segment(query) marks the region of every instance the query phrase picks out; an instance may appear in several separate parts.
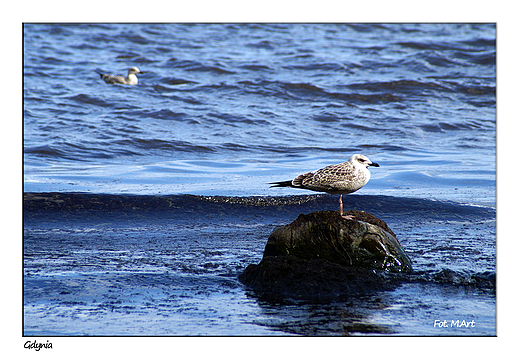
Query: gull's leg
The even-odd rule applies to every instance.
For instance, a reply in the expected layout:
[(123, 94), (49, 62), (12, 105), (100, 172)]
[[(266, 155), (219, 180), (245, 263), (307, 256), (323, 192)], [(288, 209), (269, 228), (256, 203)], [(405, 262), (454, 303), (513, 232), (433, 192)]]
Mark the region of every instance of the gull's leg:
[(351, 215), (343, 215), (343, 209), (342, 194), (340, 194), (339, 202), (340, 210), (340, 216), (347, 220), (354, 220), (354, 217)]

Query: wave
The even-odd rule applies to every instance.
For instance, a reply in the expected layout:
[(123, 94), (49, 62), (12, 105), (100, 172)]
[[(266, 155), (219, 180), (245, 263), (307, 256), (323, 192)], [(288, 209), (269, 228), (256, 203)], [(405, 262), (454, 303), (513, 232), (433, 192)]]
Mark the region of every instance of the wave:
[[(51, 193), (24, 193), (24, 209), (28, 214), (33, 212), (41, 214), (46, 212), (83, 210), (87, 211), (111, 211), (150, 212), (173, 211), (180, 216), (198, 211), (211, 213), (216, 208), (229, 210), (229, 216), (243, 213), (244, 207), (260, 209), (276, 208), (280, 212), (282, 207), (288, 207), (287, 211), (291, 212), (295, 210), (294, 206), (298, 206), (297, 211), (304, 212), (318, 211), (329, 208), (331, 204), (336, 205), (337, 197), (326, 195), (260, 196), (240, 197), (224, 196), (182, 195), (123, 195), (80, 193)], [(448, 201), (436, 201), (424, 199), (387, 196), (361, 195), (348, 195), (347, 199), (349, 207), (387, 216), (456, 220), (488, 220), (496, 217), (496, 208), (487, 206), (475, 206)]]

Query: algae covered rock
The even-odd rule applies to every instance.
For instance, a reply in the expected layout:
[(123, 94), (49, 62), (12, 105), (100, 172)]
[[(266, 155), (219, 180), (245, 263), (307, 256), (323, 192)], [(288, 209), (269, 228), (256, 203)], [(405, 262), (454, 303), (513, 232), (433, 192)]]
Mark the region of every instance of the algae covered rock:
[(345, 214), (353, 216), (354, 220), (347, 220), (341, 217), (338, 212), (330, 211), (316, 212), (300, 216), (289, 225), (279, 227), (274, 230), (267, 241), (262, 261), (257, 265), (251, 263), (239, 277), (240, 281), (257, 291), (270, 296), (316, 299), (347, 296), (353, 294), (362, 294), (393, 288), (397, 282), (391, 277), (381, 275), (387, 273), (412, 273), (411, 261), (402, 248), (394, 233), (390, 230), (385, 222), (368, 213), (351, 210)]
[(352, 211), (346, 213), (356, 218), (352, 220), (346, 220), (333, 211), (323, 211), (299, 216), (295, 221), (288, 225), (276, 228), (269, 238), (264, 251), (264, 256), (286, 256), (291, 255), (303, 259), (324, 259), (334, 263), (350, 267), (357, 267), (394, 272), (404, 272), (409, 274), (412, 270), (411, 261), (402, 248), (394, 233), (389, 229), (385, 222), (366, 212)]

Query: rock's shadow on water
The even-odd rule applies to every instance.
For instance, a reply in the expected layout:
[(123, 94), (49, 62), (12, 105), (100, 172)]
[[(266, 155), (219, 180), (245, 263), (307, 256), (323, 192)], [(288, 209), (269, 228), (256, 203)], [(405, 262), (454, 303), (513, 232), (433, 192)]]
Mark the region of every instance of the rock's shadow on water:
[(289, 334), (293, 334), (309, 336), (343, 336), (363, 334), (395, 334), (399, 332), (397, 327), (393, 324), (386, 324), (376, 323), (370, 319), (374, 312), (381, 311), (392, 305), (392, 299), (386, 297), (385, 293), (366, 295), (357, 295), (340, 302), (308, 301), (289, 299), (281, 300), (266, 296), (259, 296), (252, 292), (249, 296), (256, 297), (260, 308), (267, 319), (256, 320), (257, 324)]

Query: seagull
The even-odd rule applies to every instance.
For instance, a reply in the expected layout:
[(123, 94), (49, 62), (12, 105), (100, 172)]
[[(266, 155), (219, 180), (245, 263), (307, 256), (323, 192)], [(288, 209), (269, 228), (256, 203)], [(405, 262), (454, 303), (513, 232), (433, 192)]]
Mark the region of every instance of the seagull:
[(303, 174), (298, 176), (292, 180), (279, 182), (273, 182), (271, 187), (289, 187), (333, 194), (339, 194), (340, 217), (350, 220), (354, 219), (351, 215), (343, 216), (343, 208), (342, 195), (352, 193), (358, 190), (368, 183), (370, 177), (369, 166), (379, 167), (380, 165), (371, 161), (368, 157), (360, 154), (353, 154), (348, 161), (341, 163), (327, 166), (321, 169)]
[(128, 71), (128, 75), (129, 76), (125, 77), (122, 75), (103, 74), (99, 74), (104, 81), (108, 84), (118, 84), (133, 85), (137, 85), (138, 83), (138, 79), (136, 75), (136, 74), (140, 73), (144, 73), (141, 71), (136, 67), (131, 67)]

